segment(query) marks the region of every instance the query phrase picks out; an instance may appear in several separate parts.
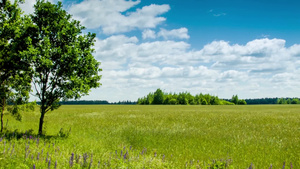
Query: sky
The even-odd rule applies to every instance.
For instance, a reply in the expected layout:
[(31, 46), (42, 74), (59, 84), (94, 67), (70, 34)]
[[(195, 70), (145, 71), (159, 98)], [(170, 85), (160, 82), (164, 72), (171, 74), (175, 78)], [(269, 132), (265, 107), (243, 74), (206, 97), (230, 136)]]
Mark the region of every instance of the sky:
[[(128, 100), (134, 101), (159, 88), (166, 92), (183, 92), (187, 91), (193, 94), (206, 93), (223, 98), (229, 98), (237, 94), (241, 99), (254, 98), (277, 97), (300, 97), (300, 32), (300, 1), (296, 0), (177, 0), (80, 0), (76, 1), (62, 0), (64, 9), (83, 25), (87, 28), (84, 32), (92, 32), (97, 34), (93, 55), (101, 64), (102, 71), (101, 88), (92, 89), (90, 95), (82, 97), (82, 100), (106, 100), (113, 102)], [(35, 0), (26, 0), (25, 4), (20, 5), (26, 14), (32, 13)], [(56, 4), (56, 0), (50, 1)]]

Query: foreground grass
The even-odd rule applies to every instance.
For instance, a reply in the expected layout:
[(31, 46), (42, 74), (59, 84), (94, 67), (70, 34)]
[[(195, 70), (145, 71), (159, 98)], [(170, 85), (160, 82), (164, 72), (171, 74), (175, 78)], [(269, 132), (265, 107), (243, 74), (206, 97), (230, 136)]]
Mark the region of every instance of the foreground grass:
[[(46, 137), (42, 138), (34, 137), (38, 129), (39, 111), (24, 114), (22, 122), (18, 122), (6, 115), (8, 121), (6, 126), (9, 131), (19, 130), (15, 132), (8, 132), (5, 137), (0, 137), (0, 168), (30, 168), (34, 166), (38, 168), (83, 168), (176, 168), (206, 168), (213, 165), (229, 165), (228, 168), (246, 168), (252, 163), (255, 168), (268, 168), (272, 164), (273, 168), (281, 168), (284, 161), (290, 167), (290, 163), (296, 168), (300, 168), (300, 106), (294, 105), (242, 106), (121, 106), (114, 105), (103, 106), (70, 106), (62, 106), (57, 110), (46, 115)], [(71, 130), (68, 138), (56, 137), (62, 128), (61, 136)], [(30, 133), (31, 128), (34, 132)]]

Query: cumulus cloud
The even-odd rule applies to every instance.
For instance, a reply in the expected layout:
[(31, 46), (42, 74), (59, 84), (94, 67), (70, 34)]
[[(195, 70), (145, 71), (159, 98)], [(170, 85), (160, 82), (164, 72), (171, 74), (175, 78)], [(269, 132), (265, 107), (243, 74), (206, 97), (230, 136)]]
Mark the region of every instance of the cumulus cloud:
[(78, 4), (74, 4), (69, 8), (69, 12), (73, 15), (75, 19), (79, 20), (88, 28), (92, 29), (100, 27), (105, 34), (111, 34), (127, 32), (132, 30), (139, 29), (155, 28), (159, 24), (167, 19), (163, 17), (158, 16), (170, 10), (170, 5), (158, 5), (152, 4), (148, 6), (145, 6), (133, 12), (127, 12), (125, 15), (124, 13), (136, 5), (140, 3), (140, 0), (135, 1), (117, 0), (86, 0)]
[(145, 39), (150, 38), (151, 39), (155, 39), (156, 38), (156, 34), (155, 31), (148, 29), (147, 29), (143, 31), (142, 34), (142, 38)]
[(188, 34), (188, 29), (186, 28), (182, 28), (170, 30), (168, 30), (161, 28), (157, 35), (159, 37), (163, 37), (165, 39), (174, 39), (172, 38), (179, 39), (188, 39), (191, 37)]
[[(231, 44), (225, 41), (215, 41), (208, 44), (199, 50), (192, 49), (189, 43), (182, 41), (174, 41), (170, 40), (147, 42), (139, 42), (135, 36), (129, 37), (122, 35), (112, 36), (102, 40), (98, 39), (97, 43), (99, 47), (96, 51), (96, 55), (105, 67), (103, 70), (103, 88), (109, 90), (113, 90), (112, 85), (115, 88), (134, 91), (137, 95), (131, 94), (131, 98), (123, 97), (134, 100), (158, 88), (166, 89), (173, 92), (190, 91), (195, 94), (200, 92), (214, 94), (222, 98), (229, 98), (234, 94), (239, 94), (240, 98), (261, 97), (284, 97), (282, 94), (284, 90), (296, 91), (295, 86), (300, 84), (300, 66), (299, 57), (300, 45), (294, 45), (290, 47), (285, 47), (285, 40), (279, 39), (257, 39), (249, 42), (243, 45), (237, 44)], [(292, 91), (285, 96), (294, 96)], [(113, 62), (119, 62), (120, 64), (116, 64)], [(279, 87), (282, 85), (286, 87)]]

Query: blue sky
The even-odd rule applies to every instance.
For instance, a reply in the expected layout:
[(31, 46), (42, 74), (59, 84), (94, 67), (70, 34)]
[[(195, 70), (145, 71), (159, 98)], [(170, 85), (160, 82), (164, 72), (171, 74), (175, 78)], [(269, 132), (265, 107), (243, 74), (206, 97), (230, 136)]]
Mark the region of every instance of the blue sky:
[[(134, 100), (160, 88), (167, 92), (179, 92), (188, 91), (194, 94), (201, 92), (219, 96), (221, 98), (229, 98), (233, 95), (238, 94), (240, 98), (285, 97), (299, 97), (300, 89), (300, 13), (299, 9), (300, 1), (292, 0), (199, 0), (136, 0), (132, 1), (124, 0), (87, 0), (77, 1), (63, 0), (64, 9), (72, 14), (74, 19), (80, 20), (83, 25), (87, 27), (87, 31), (93, 32), (97, 34), (94, 57), (102, 63), (102, 86), (98, 89), (93, 89), (90, 95), (82, 98), (89, 100), (107, 100), (112, 102), (122, 100)], [(31, 13), (34, 0), (27, 0), (22, 7), (26, 13)], [(56, 0), (52, 0), (55, 4)]]

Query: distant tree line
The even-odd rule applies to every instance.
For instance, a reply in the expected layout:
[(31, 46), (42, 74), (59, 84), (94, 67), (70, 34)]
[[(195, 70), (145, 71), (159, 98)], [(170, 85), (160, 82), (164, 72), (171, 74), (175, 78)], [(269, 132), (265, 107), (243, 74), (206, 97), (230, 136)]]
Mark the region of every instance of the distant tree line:
[(243, 105), (247, 104), (245, 100), (239, 100), (237, 95), (233, 96), (231, 100), (223, 100), (218, 98), (218, 96), (214, 96), (207, 94), (203, 94), (201, 93), (194, 96), (188, 92), (182, 92), (178, 94), (176, 93), (164, 93), (161, 89), (157, 89), (154, 93), (150, 92), (147, 96), (138, 99), (137, 104), (142, 105), (163, 105), (161, 104), (168, 105), (231, 105), (238, 104)]
[[(299, 98), (268, 98), (248, 99), (242, 100), (244, 99), (239, 99), (237, 95), (233, 95), (231, 99), (220, 99), (216, 96), (214, 96), (207, 94), (198, 94), (194, 96), (187, 92), (183, 92), (178, 94), (174, 93), (163, 93), (159, 88), (156, 92), (150, 93), (146, 96), (137, 100), (139, 101), (130, 101), (130, 100), (114, 102), (109, 102), (105, 100), (86, 100), (64, 101), (60, 101), (59, 104), (62, 105), (119, 105), (137, 105), (135, 104), (144, 105), (158, 104), (173, 105), (234, 105), (234, 104), (238, 105), (242, 105), (249, 104), (247, 105), (264, 104), (300, 104)], [(35, 102), (39, 105), (40, 105), (40, 102)], [(11, 102), (9, 105), (13, 105)], [(154, 101), (154, 96), (156, 98)], [(162, 95), (158, 93), (164, 94)]]
[[(61, 101), (57, 104), (62, 105), (103, 105), (114, 104), (119, 105), (117, 104), (122, 105), (135, 105), (138, 103), (135, 101), (128, 101), (130, 100), (125, 101), (113, 102), (111, 103), (105, 100), (74, 100), (76, 101), (72, 100), (74, 101)], [(42, 102), (37, 102), (38, 105), (42, 104), (40, 103)]]
[(109, 104), (122, 105), (136, 105), (137, 103), (138, 102), (134, 101), (126, 100), (128, 101), (125, 101), (113, 102)]
[(277, 104), (300, 104), (299, 98), (280, 98), (277, 100)]
[(77, 101), (64, 101), (58, 102), (62, 105), (89, 105), (104, 104), (109, 104), (109, 102), (105, 100), (79, 100)]
[(256, 99), (246, 99), (244, 100), (248, 103), (247, 104), (251, 105), (256, 104), (300, 104), (299, 98), (258, 98)]

